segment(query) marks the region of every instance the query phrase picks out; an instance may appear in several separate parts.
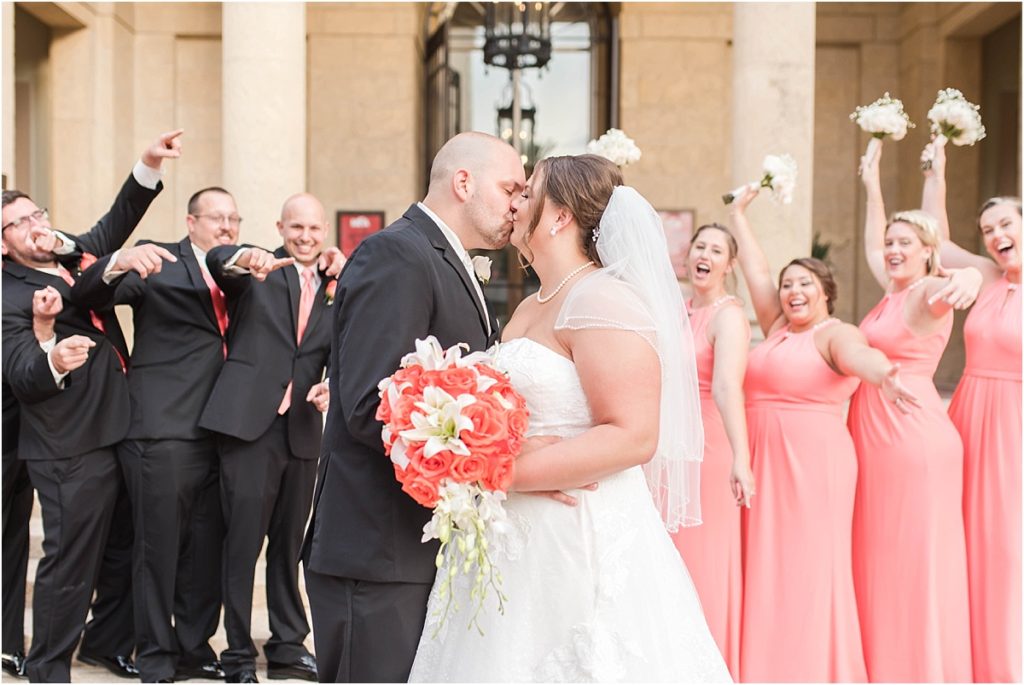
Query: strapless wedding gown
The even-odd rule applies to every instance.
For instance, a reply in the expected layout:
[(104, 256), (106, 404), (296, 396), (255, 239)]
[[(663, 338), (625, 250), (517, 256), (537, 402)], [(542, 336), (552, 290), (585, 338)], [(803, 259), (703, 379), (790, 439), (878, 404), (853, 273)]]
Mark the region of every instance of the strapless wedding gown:
[[(437, 584), (430, 596), (426, 622), (409, 679), (416, 682), (545, 681), (549, 682), (640, 681), (730, 682), (729, 673), (708, 628), (694, 586), (656, 510), (640, 466), (603, 479), (596, 491), (571, 491), (580, 503), (573, 508), (545, 497), (512, 493), (506, 503), (517, 535), (495, 552), (495, 563), (503, 577), (502, 589), (507, 597), (504, 616), (498, 613), (492, 591), (478, 619), (483, 633), (467, 628), (473, 605), (469, 597), (469, 579), (462, 574), (452, 588), (461, 610), (451, 613), (439, 631)], [(592, 427), (592, 417), (573, 362), (531, 339), (517, 338), (499, 346), (497, 365), (510, 374), (514, 386), (525, 397), (530, 413), (529, 435), (572, 437)]]

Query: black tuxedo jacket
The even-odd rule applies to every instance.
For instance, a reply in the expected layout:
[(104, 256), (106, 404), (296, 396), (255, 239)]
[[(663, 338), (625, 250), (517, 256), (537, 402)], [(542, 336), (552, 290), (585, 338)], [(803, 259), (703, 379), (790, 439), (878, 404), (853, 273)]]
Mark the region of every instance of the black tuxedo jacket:
[[(75, 305), (70, 296), (70, 286), (61, 278), (5, 259), (3, 273), (3, 371), (5, 452), (10, 445), (6, 435), (9, 424), (14, 424), (20, 407), (20, 430), (15, 433), (20, 458), (29, 460), (67, 458), (116, 443), (124, 438), (128, 425), (129, 402), (126, 381), (115, 347), (127, 361), (128, 351), (116, 317), (111, 308), (96, 308), (104, 325), (105, 335), (93, 325), (89, 307)], [(152, 201), (162, 188), (150, 189), (141, 186), (131, 174), (122, 187), (109, 212), (87, 233), (73, 237), (76, 243), (75, 255), (60, 258), (61, 264), (76, 274), (83, 252), (103, 257), (120, 248), (134, 230)], [(63, 296), (64, 308), (57, 318), (55, 328), (58, 340), (74, 335), (85, 335), (96, 342), (85, 364), (65, 377), (63, 391), (55, 385), (46, 359), (32, 331), (32, 297), (35, 291), (51, 285)]]
[(185, 239), (178, 243), (158, 243), (177, 258), (177, 262), (164, 262), (160, 272), (143, 279), (134, 270), (107, 284), (102, 281), (102, 274), (110, 257), (102, 259), (85, 271), (72, 290), (72, 298), (78, 305), (97, 308), (126, 303), (133, 308), (134, 340), (128, 383), (131, 400), (131, 420), (127, 438), (132, 439), (171, 439), (188, 440), (209, 437), (209, 432), (199, 427), (199, 417), (224, 361), (223, 348), (225, 342), (218, 327), (210, 293), (189, 240)]
[[(207, 261), (210, 271), (227, 298), (229, 311), (228, 355), (200, 419), (200, 427), (247, 441), (256, 440), (268, 429), (275, 418), (289, 381), (293, 382), (292, 401), (287, 415), (289, 448), (296, 458), (315, 459), (319, 456), (323, 427), (321, 415), (305, 398), (311, 386), (322, 379), (330, 348), (330, 321), (325, 315), (328, 310), (324, 295), (328, 280), (323, 273), (301, 344), (296, 344), (296, 336), (301, 284), (297, 270), (290, 265), (270, 273), (265, 281), (259, 282), (249, 276), (226, 273), (223, 266), (241, 247), (220, 245), (209, 252)], [(282, 246), (273, 254), (280, 258), (289, 256)]]
[(437, 225), (415, 205), (387, 229), (364, 240), (351, 256), (341, 275), (336, 294), (330, 362), (330, 403), (314, 501), (314, 511), (303, 550), (307, 568), (322, 574), (380, 582), (433, 582), (437, 544), (420, 542), (423, 526), (432, 514), (402, 491), (389, 458), (384, 454), (381, 436), (382, 423), (374, 418), (379, 402), (377, 383), (397, 370), (402, 356), (414, 350), (415, 340), (433, 334), (445, 348), (463, 342), (473, 350), (485, 349), (497, 335), (497, 321), (492, 321), (492, 337), (488, 337), (484, 311), (465, 268)]

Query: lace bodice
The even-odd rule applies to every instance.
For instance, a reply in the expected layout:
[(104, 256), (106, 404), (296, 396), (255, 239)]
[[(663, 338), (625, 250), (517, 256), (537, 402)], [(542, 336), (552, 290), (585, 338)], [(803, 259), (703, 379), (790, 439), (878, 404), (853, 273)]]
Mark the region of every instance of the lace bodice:
[(509, 373), (513, 386), (523, 395), (530, 413), (528, 436), (539, 435), (570, 437), (580, 434), (592, 426), (592, 417), (589, 406), (573, 362), (542, 344), (528, 338), (517, 338), (499, 345), (495, 359), (498, 368)]

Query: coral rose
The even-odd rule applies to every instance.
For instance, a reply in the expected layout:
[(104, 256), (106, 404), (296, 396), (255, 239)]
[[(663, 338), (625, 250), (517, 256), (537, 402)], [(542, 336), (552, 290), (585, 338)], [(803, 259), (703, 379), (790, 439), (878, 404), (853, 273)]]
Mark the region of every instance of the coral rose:
[(508, 436), (505, 417), (505, 411), (494, 397), (486, 395), (478, 398), (478, 401), (464, 408), (463, 415), (473, 421), (473, 430), (463, 430), (460, 437), (469, 449), (475, 453), (484, 447), (493, 443), (504, 441)]
[(441, 371), (438, 379), (440, 387), (450, 394), (456, 397), (461, 394), (472, 394), (476, 392), (477, 378), (477, 374), (473, 369), (465, 367), (454, 367)]
[(402, 490), (424, 507), (431, 508), (435, 506), (438, 500), (439, 495), (437, 486), (431, 481), (421, 476), (416, 476), (405, 481), (402, 486)]
[(450, 474), (453, 480), (464, 483), (473, 482), (480, 480), (487, 474), (488, 468), (488, 460), (482, 456), (476, 454), (472, 454), (467, 456), (456, 456), (452, 462), (450, 470)]
[(489, 490), (502, 491), (507, 492), (512, 483), (514, 472), (514, 458), (508, 457), (493, 460), (490, 466), (489, 471), (483, 480), (484, 487)]

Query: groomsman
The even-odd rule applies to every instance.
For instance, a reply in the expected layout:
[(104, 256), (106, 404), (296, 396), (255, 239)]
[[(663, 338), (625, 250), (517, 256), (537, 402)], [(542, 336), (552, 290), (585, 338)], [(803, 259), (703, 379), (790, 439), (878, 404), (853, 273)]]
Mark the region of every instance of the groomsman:
[(118, 450), (132, 502), (135, 537), (133, 564), (133, 591), (138, 667), (142, 681), (153, 682), (193, 677), (220, 678), (224, 675), (209, 642), (219, 623), (223, 523), (219, 504), (218, 465), (214, 435), (199, 426), (199, 417), (225, 359), (228, 316), (224, 295), (207, 270), (206, 253), (218, 245), (235, 245), (241, 222), (233, 196), (221, 187), (209, 187), (194, 193), (188, 203), (186, 222), (188, 235), (176, 244), (141, 243), (160, 250), (160, 257), (125, 268), (116, 255), (100, 260), (82, 275), (73, 292), (75, 302), (91, 308), (125, 304), (133, 308), (135, 338), (128, 384), (132, 399), (128, 436)]
[[(3, 191), (3, 377), (19, 406), (20, 422), (17, 451), (38, 494), (42, 511), (44, 542), (33, 591), (33, 641), (24, 668), (32, 681), (69, 682), (71, 657), (84, 626), (110, 524), (120, 477), (114, 447), (126, 434), (129, 400), (124, 373), (127, 350), (113, 311), (95, 311), (69, 303), (70, 288), (76, 277), (52, 254), (64, 240), (52, 231), (46, 212), (20, 191)], [(72, 238), (82, 257), (71, 266), (79, 271), (85, 254), (106, 255), (121, 247), (160, 190), (160, 168), (163, 158), (180, 156), (179, 130), (162, 136), (147, 149), (119, 193), (110, 211), (88, 233)], [(33, 331), (33, 301), (39, 290), (54, 289), (64, 301), (55, 323), (56, 338), (41, 346)]]
[(310, 194), (298, 194), (285, 201), (277, 227), (284, 244), (272, 253), (253, 247), (216, 246), (206, 257), (212, 275), (226, 295), (231, 322), (228, 331), (228, 356), (202, 414), (200, 426), (218, 433), (221, 497), (226, 527), (224, 554), (224, 620), (229, 648), (220, 655), (228, 682), (256, 682), (256, 648), (250, 635), (255, 568), (265, 537), (268, 541), (266, 556), (266, 585), (271, 637), (264, 646), (270, 679), (317, 679), (316, 662), (303, 643), (310, 630), (298, 584), (298, 562), (304, 527), (309, 514), (322, 435), (322, 415), (329, 392), (322, 381), (330, 347), (327, 286), (340, 271), (345, 259), (336, 247), (322, 253), (327, 222), (322, 204)]
[(428, 194), (388, 228), (364, 240), (352, 255), (339, 281), (333, 319), (330, 371), (330, 402), (312, 516), (303, 551), (306, 586), (309, 594), (320, 679), (324, 682), (404, 682), (408, 677), (425, 619), (427, 599), (434, 579), (437, 544), (421, 544), (422, 529), (431, 513), (402, 492), (381, 441), (381, 423), (376, 418), (379, 381), (396, 370), (402, 357), (413, 350), (415, 340), (434, 334), (444, 348), (463, 342), (477, 351), (497, 338), (497, 323), (490, 317), (467, 249), (500, 249), (508, 243), (514, 214), (512, 202), (525, 188), (523, 165), (514, 149), (495, 137), (479, 133), (462, 133), (447, 142), (432, 161)]

